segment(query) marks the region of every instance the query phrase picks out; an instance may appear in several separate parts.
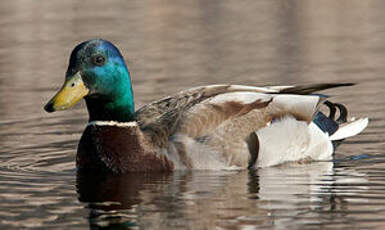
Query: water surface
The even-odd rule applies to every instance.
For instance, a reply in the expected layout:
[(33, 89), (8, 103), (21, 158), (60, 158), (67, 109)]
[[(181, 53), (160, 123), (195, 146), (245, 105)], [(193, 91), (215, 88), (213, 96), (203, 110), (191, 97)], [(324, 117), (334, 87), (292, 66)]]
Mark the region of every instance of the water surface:
[[(14, 0), (0, 1), (0, 229), (217, 229), (380, 229), (385, 223), (385, 119), (385, 23), (385, 2), (381, 1), (244, 1), (162, 1), (158, 0), (132, 1), (117, 0), (107, 1)], [(106, 38), (117, 44), (128, 61), (132, 74), (137, 107), (183, 89), (200, 85), (220, 83), (263, 85), (327, 82), (357, 82), (357, 86), (328, 91), (336, 101), (346, 104), (355, 117), (370, 116), (370, 126), (360, 135), (346, 141), (337, 151), (333, 162), (319, 162), (308, 164), (292, 164), (252, 171), (190, 171), (167, 174), (133, 174), (122, 176), (77, 174), (74, 164), (77, 144), (88, 118), (83, 103), (69, 111), (47, 114), (41, 109), (62, 83), (70, 52), (78, 42), (96, 37)]]

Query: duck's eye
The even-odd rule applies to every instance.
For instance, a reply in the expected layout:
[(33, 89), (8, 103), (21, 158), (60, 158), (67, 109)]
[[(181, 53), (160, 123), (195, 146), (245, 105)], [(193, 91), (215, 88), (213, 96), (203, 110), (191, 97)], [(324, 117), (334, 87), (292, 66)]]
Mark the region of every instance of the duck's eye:
[(98, 56), (93, 57), (93, 63), (96, 65), (100, 66), (104, 65), (105, 61), (105, 57), (101, 55), (96, 55)]

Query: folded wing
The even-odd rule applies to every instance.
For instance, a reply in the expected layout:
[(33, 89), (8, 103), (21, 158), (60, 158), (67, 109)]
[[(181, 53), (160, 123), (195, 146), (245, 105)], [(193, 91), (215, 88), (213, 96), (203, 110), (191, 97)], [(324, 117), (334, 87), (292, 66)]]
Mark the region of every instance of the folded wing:
[[(314, 84), (305, 86), (289, 86), (255, 87), (236, 85), (215, 85), (193, 88), (155, 102), (139, 109), (136, 114), (137, 120), (144, 132), (149, 136), (154, 144), (163, 147), (167, 147), (168, 140), (174, 136), (183, 135), (202, 143), (217, 148), (222, 152), (229, 165), (246, 166), (255, 153), (251, 153), (258, 143), (257, 137), (250, 136), (253, 132), (264, 127), (274, 121), (289, 115), (298, 120), (310, 123), (313, 119), (320, 105), (326, 98), (321, 95), (306, 95), (322, 89), (344, 86), (349, 84)], [(178, 146), (181, 153), (186, 152), (182, 144)]]

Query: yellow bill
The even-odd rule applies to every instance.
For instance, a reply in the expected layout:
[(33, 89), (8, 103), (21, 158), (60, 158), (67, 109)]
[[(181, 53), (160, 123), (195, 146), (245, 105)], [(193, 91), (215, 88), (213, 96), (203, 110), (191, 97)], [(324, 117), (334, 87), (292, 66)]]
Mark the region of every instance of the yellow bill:
[(72, 107), (81, 99), (88, 94), (89, 90), (85, 85), (83, 81), (79, 72), (76, 73), (76, 74), (66, 80), (64, 84), (57, 94), (48, 102), (44, 108), (47, 112), (52, 112), (60, 110), (64, 110), (68, 109)]

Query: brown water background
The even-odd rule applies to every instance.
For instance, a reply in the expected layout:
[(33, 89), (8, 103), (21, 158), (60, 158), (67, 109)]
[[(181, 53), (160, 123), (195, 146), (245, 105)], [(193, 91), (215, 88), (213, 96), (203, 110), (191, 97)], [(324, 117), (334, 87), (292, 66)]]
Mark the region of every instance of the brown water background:
[[(147, 0), (134, 1), (70, 0), (5, 0), (0, 2), (0, 229), (259, 229), (385, 229), (385, 102), (385, 1), (338, 0), (310, 1), (261, 0), (233, 1), (225, 0), (205, 1), (201, 0), (175, 1)], [(347, 104), (353, 117), (370, 116), (371, 124), (362, 134), (346, 141), (337, 151), (333, 162), (321, 162), (303, 165), (292, 165), (237, 172), (176, 172), (170, 175), (145, 175), (137, 174), (118, 177), (91, 175), (76, 175), (75, 158), (77, 144), (88, 118), (83, 103), (70, 111), (48, 114), (41, 108), (63, 82), (70, 52), (77, 43), (94, 38), (104, 38), (116, 43), (128, 61), (132, 74), (135, 97), (137, 106), (189, 87), (208, 84), (223, 83), (258, 85), (271, 85), (324, 82), (357, 82), (357, 86), (327, 91), (335, 101)]]

